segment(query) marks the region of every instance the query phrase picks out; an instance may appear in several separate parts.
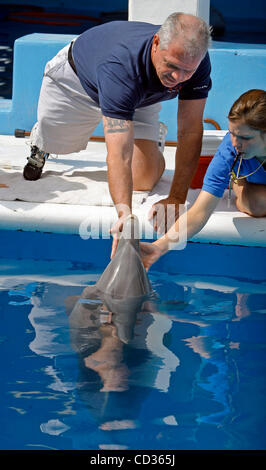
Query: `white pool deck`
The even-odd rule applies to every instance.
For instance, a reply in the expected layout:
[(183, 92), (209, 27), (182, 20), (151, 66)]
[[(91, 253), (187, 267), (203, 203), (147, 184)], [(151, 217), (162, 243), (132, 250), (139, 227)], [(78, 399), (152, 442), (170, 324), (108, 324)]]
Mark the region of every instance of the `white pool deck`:
[[(43, 176), (38, 182), (31, 182), (23, 180), (22, 171), (29, 153), (29, 142), (25, 139), (21, 139), (5, 135), (0, 135), (0, 230), (16, 230), (50, 232), (57, 233), (80, 234), (85, 238), (97, 236), (97, 229), (100, 220), (102, 236), (109, 237), (109, 229), (116, 218), (116, 212), (111, 201), (106, 180), (106, 152), (104, 143), (94, 142), (89, 142), (86, 150), (78, 153), (49, 159), (46, 164)], [(206, 243), (214, 243), (232, 245), (266, 247), (266, 218), (254, 218), (240, 212), (236, 209), (233, 197), (229, 208), (227, 191), (206, 225), (191, 241)], [(166, 170), (161, 180), (151, 193), (138, 193), (134, 195), (134, 205), (133, 211), (139, 218), (141, 230), (141, 238), (151, 239), (156, 237), (147, 218), (148, 213), (153, 203), (167, 196), (174, 168), (175, 154), (175, 147), (165, 146)], [(202, 155), (213, 154), (226, 131), (205, 131)], [(187, 200), (187, 208), (194, 201), (199, 191), (190, 189)]]

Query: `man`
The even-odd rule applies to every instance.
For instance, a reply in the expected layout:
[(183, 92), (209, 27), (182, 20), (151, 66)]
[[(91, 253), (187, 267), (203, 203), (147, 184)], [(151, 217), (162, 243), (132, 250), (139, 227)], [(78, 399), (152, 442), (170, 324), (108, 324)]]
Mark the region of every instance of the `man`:
[(203, 128), (202, 120), (205, 103), (211, 85), (209, 57), (207, 51), (209, 43), (209, 29), (203, 20), (192, 15), (176, 13), (170, 15), (161, 27), (147, 23), (135, 22), (111, 22), (85, 31), (72, 44), (65, 47), (46, 66), (38, 106), (38, 121), (32, 132), (32, 151), (24, 170), (24, 178), (32, 180), (39, 179), (48, 153), (65, 154), (85, 149), (89, 138), (102, 118), (107, 149), (108, 180), (110, 193), (118, 214), (118, 220), (112, 229), (113, 243), (111, 257), (114, 255), (123, 221), (132, 210), (132, 190), (151, 190), (161, 177), (165, 166), (164, 158), (158, 147), (160, 101), (175, 98), (179, 93), (178, 118), (178, 144), (176, 154), (176, 168), (169, 196), (154, 207), (151, 217), (155, 216), (158, 208), (175, 203), (177, 215), (179, 204), (185, 202), (187, 192), (197, 166), (201, 148)]

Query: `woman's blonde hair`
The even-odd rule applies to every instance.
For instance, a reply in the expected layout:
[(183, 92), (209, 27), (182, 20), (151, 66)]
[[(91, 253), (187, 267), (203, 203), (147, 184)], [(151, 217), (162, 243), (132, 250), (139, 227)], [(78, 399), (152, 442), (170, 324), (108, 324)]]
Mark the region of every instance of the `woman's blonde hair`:
[(230, 110), (228, 116), (228, 120), (239, 120), (244, 119), (245, 123), (250, 127), (254, 129), (259, 130), (262, 132), (266, 132), (266, 91), (259, 89), (252, 89), (242, 94), (236, 101), (235, 101)]

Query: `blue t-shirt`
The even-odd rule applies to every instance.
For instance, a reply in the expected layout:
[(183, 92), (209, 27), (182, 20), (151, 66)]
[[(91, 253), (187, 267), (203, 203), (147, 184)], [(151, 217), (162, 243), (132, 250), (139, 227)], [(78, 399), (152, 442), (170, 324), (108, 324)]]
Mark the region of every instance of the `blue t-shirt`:
[(85, 91), (100, 107), (104, 116), (132, 120), (136, 108), (150, 105), (162, 101), (174, 98), (179, 94), (179, 99), (197, 99), (206, 98), (211, 87), (210, 71), (211, 67), (208, 52), (191, 78), (172, 89), (162, 86), (151, 60), (151, 48), (154, 35), (158, 30), (160, 26), (142, 22), (124, 21), (115, 21), (91, 28), (80, 35), (73, 44), (73, 58), (78, 76)]
[[(210, 163), (206, 172), (203, 183), (202, 190), (208, 192), (217, 197), (222, 197), (224, 192), (228, 186), (230, 179), (230, 174), (233, 163), (236, 156), (236, 151), (232, 144), (229, 131), (225, 136), (216, 153)], [(242, 159), (241, 168), (240, 166), (239, 176), (247, 175), (255, 171), (260, 166), (261, 162), (255, 157), (248, 160)], [(266, 185), (266, 171), (262, 165), (254, 174), (246, 178), (248, 182)], [(238, 172), (239, 159), (234, 167), (234, 173)]]

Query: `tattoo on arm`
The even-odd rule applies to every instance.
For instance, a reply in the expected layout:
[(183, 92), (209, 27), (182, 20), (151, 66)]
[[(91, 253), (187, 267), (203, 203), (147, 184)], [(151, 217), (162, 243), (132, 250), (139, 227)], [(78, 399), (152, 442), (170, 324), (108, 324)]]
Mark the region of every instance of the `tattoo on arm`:
[(127, 132), (129, 129), (129, 123), (131, 122), (126, 120), (113, 118), (107, 117), (105, 115), (104, 124), (104, 128), (106, 133), (116, 133)]

